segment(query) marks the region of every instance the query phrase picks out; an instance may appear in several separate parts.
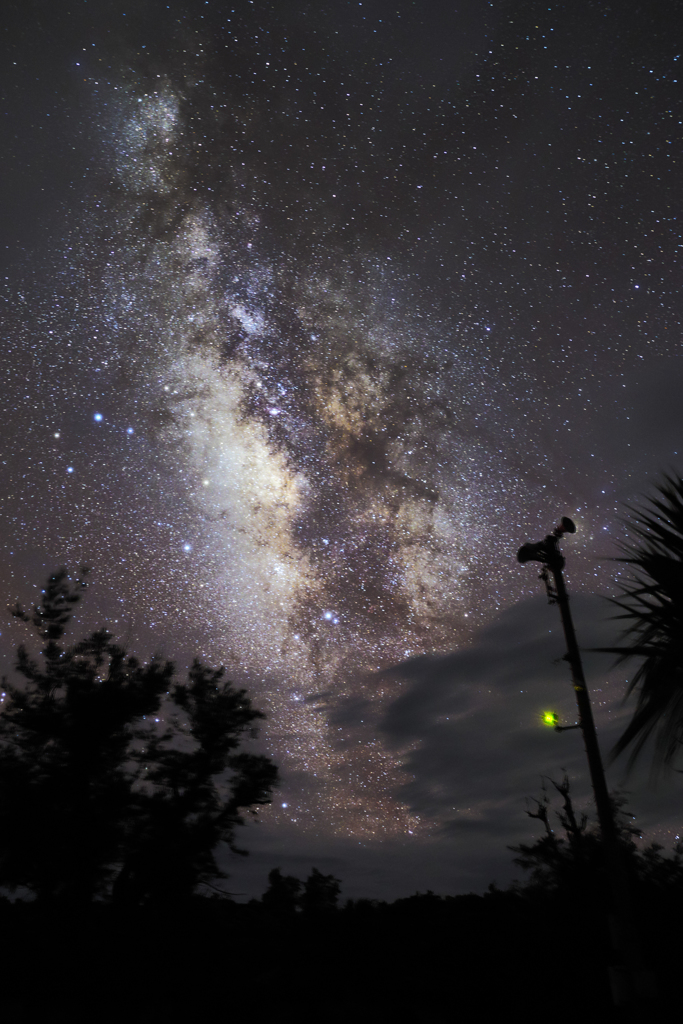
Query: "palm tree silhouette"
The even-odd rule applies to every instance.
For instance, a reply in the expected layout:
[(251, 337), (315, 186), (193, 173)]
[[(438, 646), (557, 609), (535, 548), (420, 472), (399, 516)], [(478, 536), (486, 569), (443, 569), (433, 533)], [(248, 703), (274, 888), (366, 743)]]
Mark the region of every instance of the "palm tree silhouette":
[(613, 759), (630, 747), (629, 768), (633, 766), (648, 739), (654, 735), (655, 764), (670, 766), (683, 741), (683, 478), (667, 474), (644, 509), (628, 509), (634, 515), (628, 526), (636, 541), (622, 545), (623, 558), (618, 560), (631, 566), (631, 580), (622, 586), (621, 596), (610, 600), (621, 610), (615, 618), (628, 622), (619, 646), (600, 650), (618, 654), (617, 665), (635, 657), (643, 659), (630, 682), (626, 696), (636, 693), (636, 705), (632, 719), (612, 750)]

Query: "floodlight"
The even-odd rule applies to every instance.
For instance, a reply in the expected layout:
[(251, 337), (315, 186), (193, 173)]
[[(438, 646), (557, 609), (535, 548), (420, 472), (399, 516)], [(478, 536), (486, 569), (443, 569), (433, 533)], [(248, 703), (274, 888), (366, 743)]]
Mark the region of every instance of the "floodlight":
[(532, 543), (526, 543), (520, 548), (517, 554), (518, 561), (523, 564), (530, 561), (534, 560), (546, 562), (546, 541)]

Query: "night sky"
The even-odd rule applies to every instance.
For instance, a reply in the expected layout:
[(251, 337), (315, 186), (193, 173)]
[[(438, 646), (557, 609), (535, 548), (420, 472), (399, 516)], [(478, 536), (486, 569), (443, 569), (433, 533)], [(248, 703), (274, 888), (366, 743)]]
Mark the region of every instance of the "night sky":
[[(92, 586), (76, 631), (106, 623), (135, 652), (224, 663), (269, 717), (260, 742), (282, 768), (276, 800), (240, 837), (250, 859), (224, 858), (234, 891), (259, 894), (273, 865), (302, 877), (313, 865), (342, 877), (345, 895), (393, 898), (430, 887), (441, 892), (478, 891), (519, 874), (505, 846), (536, 834), (524, 808), (546, 776), (568, 770), (580, 801), (588, 795), (580, 733), (556, 734), (539, 723), (545, 708), (575, 720), (557, 608), (549, 608), (535, 570), (514, 560), (521, 542), (540, 539), (566, 514), (578, 524), (564, 545), (581, 644), (598, 647), (615, 635), (608, 602), (622, 568), (610, 560), (628, 529), (620, 519), (667, 472), (683, 467), (681, 316), (682, 206), (681, 4), (674, 2), (311, 2), (11, 2), (4, 15), (0, 214), (2, 273), (1, 593), (27, 601), (56, 566), (92, 565)], [(610, 784), (625, 786), (647, 837), (671, 844), (680, 824), (680, 776), (654, 781), (617, 763)], [(621, 702), (628, 673), (591, 654), (586, 665), (605, 752), (629, 717)], [(7, 671), (22, 633), (8, 619), (0, 639)]]

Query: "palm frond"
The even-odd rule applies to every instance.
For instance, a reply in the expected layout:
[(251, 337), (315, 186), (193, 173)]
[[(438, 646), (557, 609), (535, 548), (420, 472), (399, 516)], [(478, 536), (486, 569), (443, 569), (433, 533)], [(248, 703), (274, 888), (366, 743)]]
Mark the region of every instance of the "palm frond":
[(633, 765), (649, 739), (654, 737), (656, 762), (669, 766), (683, 744), (683, 481), (682, 477), (666, 476), (645, 509), (629, 508), (633, 518), (626, 522), (636, 540), (622, 545), (620, 563), (630, 566), (631, 580), (622, 586), (621, 595), (610, 600), (618, 611), (614, 618), (628, 622), (620, 645), (599, 649), (616, 655), (618, 664), (635, 657), (643, 659), (630, 682), (626, 697), (636, 693), (636, 706), (632, 719), (613, 749), (613, 758), (630, 748), (629, 768)]

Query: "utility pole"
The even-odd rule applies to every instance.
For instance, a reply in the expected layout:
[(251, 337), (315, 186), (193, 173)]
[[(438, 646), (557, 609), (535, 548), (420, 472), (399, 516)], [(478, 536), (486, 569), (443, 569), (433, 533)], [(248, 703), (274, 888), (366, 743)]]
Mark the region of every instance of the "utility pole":
[[(540, 542), (524, 544), (517, 553), (518, 562), (539, 561), (543, 566), (540, 577), (545, 583), (550, 603), (556, 603), (560, 611), (567, 647), (566, 659), (569, 664), (578, 707), (579, 723), (583, 736), (600, 828), (609, 884), (610, 907), (610, 928), (615, 960), (609, 969), (613, 1001), (617, 1007), (635, 1007), (656, 998), (656, 984), (653, 974), (643, 968), (631, 906), (630, 890), (597, 738), (589, 695), (569, 604), (569, 598), (563, 575), (565, 560), (559, 548), (559, 541), (563, 535), (576, 533), (576, 527), (569, 517), (562, 517), (560, 524)], [(565, 731), (563, 727), (555, 725), (556, 731)]]

